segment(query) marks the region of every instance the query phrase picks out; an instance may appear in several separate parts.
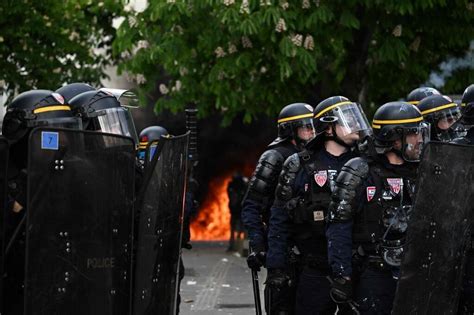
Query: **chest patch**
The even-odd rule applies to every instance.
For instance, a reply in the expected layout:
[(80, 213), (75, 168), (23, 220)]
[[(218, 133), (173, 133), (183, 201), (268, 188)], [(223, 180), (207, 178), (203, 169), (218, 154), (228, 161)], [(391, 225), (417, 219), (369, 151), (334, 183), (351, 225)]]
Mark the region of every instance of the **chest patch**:
[(322, 170), (324, 171), (319, 171), (316, 173), (314, 175), (315, 182), (321, 187), (323, 187), (327, 181), (328, 177), (328, 175), (326, 170)]
[(368, 186), (366, 189), (367, 201), (371, 201), (375, 195), (376, 191), (376, 186)]
[(323, 221), (324, 219), (324, 212), (322, 211), (313, 211), (313, 215), (314, 221)]
[(397, 195), (398, 194), (400, 193), (401, 187), (402, 183), (401, 185), (402, 179), (400, 178), (386, 178), (387, 182), (389, 185), (392, 192)]

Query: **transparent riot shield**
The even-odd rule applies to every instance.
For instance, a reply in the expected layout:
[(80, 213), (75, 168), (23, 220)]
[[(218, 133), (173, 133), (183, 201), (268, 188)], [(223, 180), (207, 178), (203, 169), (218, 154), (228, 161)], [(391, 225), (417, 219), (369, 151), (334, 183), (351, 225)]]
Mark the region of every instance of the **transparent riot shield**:
[(408, 231), (405, 252), (401, 267), (401, 274), (398, 285), (392, 314), (456, 314), (460, 294), (463, 272), (463, 264), (466, 244), (469, 239), (469, 217), (473, 207), (471, 202), (474, 191), (474, 146), (466, 146), (435, 142), (428, 145), (418, 171), (417, 192)]
[(176, 306), (181, 248), (182, 229), (187, 158), (188, 134), (182, 136), (167, 138), (161, 138), (154, 154), (147, 153), (147, 156), (154, 156), (151, 162), (145, 170), (143, 184), (139, 197), (140, 209), (136, 249), (135, 279), (133, 298), (133, 314), (138, 315), (146, 314), (167, 315), (176, 314)]
[(63, 129), (40, 128), (32, 131), (29, 142), (27, 223), (26, 246), (25, 299), (25, 314), (131, 314), (131, 267), (135, 163), (135, 152), (133, 139), (116, 135)]
[[(5, 234), (5, 220), (7, 208), (7, 178), (8, 166), (9, 146), (8, 141), (4, 138), (0, 136), (0, 225), (1, 228), (0, 233), (0, 274), (3, 275), (4, 273), (4, 253), (5, 247), (8, 243), (8, 239)], [(3, 313), (3, 302), (4, 298), (3, 291), (3, 277), (0, 277), (0, 313)]]

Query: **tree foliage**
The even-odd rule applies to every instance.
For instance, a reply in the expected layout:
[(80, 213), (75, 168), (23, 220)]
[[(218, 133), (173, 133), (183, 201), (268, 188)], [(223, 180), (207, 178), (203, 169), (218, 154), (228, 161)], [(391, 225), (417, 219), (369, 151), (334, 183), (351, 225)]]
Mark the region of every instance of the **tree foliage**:
[[(342, 94), (365, 103), (379, 103), (403, 97), (413, 88), (427, 81), (431, 71), (436, 70), (440, 63), (450, 57), (459, 57), (465, 54), (474, 35), (474, 3), (457, 0), (205, 0), (162, 0), (150, 2), (144, 12), (131, 12), (118, 31), (118, 36), (113, 44), (116, 55), (125, 58), (118, 69), (135, 74), (143, 95), (158, 88), (162, 95), (157, 101), (157, 107), (178, 110), (190, 103), (196, 103), (204, 115), (217, 109), (223, 112), (227, 122), (240, 112), (244, 113), (244, 120), (249, 121), (259, 113), (273, 114), (289, 102), (304, 100), (313, 102), (329, 95)], [(163, 71), (170, 77), (169, 82), (158, 86), (157, 82), (163, 78)], [(467, 86), (468, 82), (455, 82), (449, 86)]]
[(0, 79), (4, 81), (8, 90), (21, 92), (28, 89), (37, 88), (55, 89), (65, 82), (81, 81), (98, 84), (103, 75), (103, 67), (110, 63), (111, 43), (114, 39), (116, 30), (111, 26), (114, 18), (123, 15), (124, 1), (110, 0), (97, 1), (91, 0), (3, 0), (0, 6)]

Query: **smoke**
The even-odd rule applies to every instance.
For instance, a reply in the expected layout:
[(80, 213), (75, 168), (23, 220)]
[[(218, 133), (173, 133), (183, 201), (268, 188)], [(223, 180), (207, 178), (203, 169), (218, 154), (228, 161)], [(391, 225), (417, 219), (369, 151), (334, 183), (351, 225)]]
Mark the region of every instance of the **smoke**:
[(437, 88), (442, 88), (445, 84), (446, 79), (452, 76), (453, 72), (462, 69), (474, 69), (474, 41), (471, 41), (469, 49), (466, 53), (464, 57), (460, 58), (450, 58), (446, 61), (442, 62), (439, 67), (439, 71), (433, 71), (430, 75), (428, 81), (424, 86), (433, 86)]

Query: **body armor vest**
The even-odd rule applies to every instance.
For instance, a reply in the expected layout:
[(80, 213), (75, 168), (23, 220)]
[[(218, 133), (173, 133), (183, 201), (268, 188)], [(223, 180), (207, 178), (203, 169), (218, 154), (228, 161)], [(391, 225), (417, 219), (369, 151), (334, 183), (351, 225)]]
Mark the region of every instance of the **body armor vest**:
[(303, 198), (300, 202), (300, 206), (295, 211), (293, 222), (293, 233), (295, 242), (298, 248), (303, 254), (322, 257), (327, 265), (327, 242), (325, 234), (325, 229), (326, 219), (331, 198), (337, 176), (342, 166), (356, 154), (349, 152), (337, 157), (332, 156), (323, 149), (315, 152), (309, 155), (306, 151), (299, 153), (302, 168), (305, 175)]
[(360, 245), (367, 255), (380, 255), (387, 264), (394, 266), (399, 266), (402, 255), (414, 193), (414, 180), (416, 175), (415, 171), (411, 172), (406, 169), (402, 172), (384, 166), (379, 163), (375, 163), (370, 165), (368, 178), (360, 195), (364, 198), (361, 202), (361, 209), (357, 214), (354, 222), (353, 233), (353, 243), (357, 249)]

